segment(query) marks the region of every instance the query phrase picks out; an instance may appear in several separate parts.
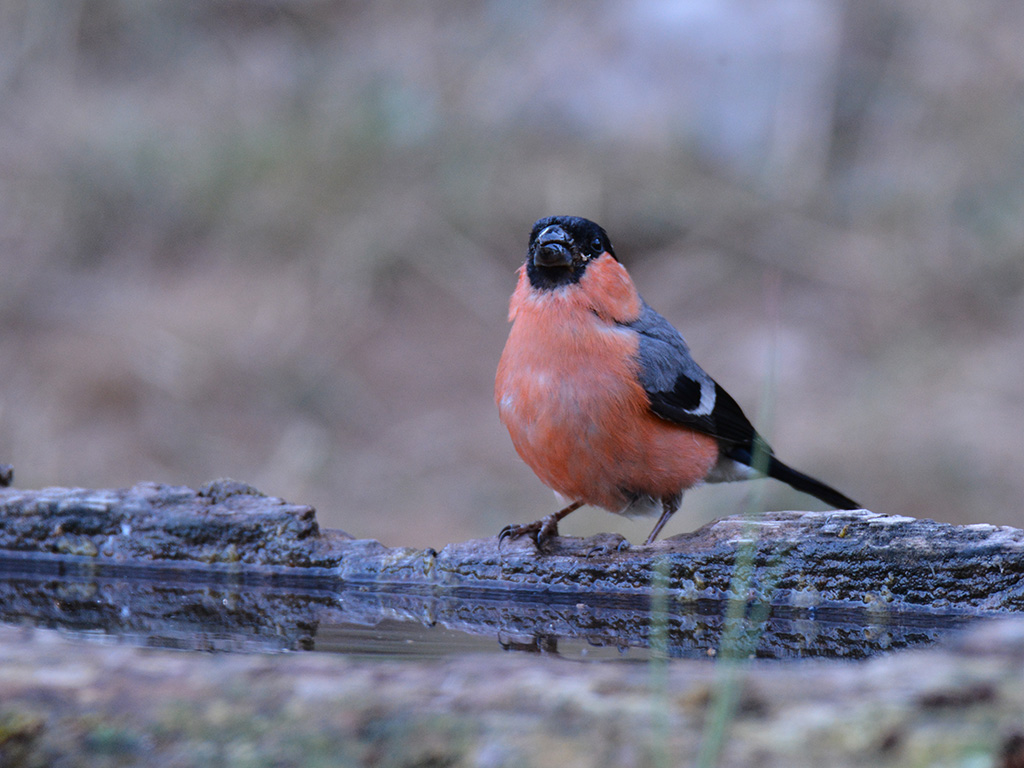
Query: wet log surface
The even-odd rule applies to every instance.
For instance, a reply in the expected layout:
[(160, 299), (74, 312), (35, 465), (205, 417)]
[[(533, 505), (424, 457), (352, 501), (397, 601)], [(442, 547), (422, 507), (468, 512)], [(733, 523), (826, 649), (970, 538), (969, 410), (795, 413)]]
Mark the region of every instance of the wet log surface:
[(271, 498), (240, 482), (218, 481), (199, 489), (148, 484), (117, 490), (49, 489), (38, 491), (0, 489), (0, 552), (42, 561), (55, 558), (64, 564), (104, 568), (104, 573), (171, 570), (211, 579), (219, 573), (261, 584), (320, 579), (332, 584), (401, 587), (404, 592), (455, 592), (571, 600), (578, 596), (649, 597), (656, 573), (678, 602), (729, 599), (739, 583), (745, 599), (802, 610), (878, 608), (891, 612), (960, 613), (1018, 612), (1024, 608), (1024, 530), (986, 525), (956, 526), (928, 520), (882, 515), (863, 510), (835, 512), (773, 512), (754, 519), (724, 518), (697, 531), (647, 545), (629, 547), (620, 537), (555, 538), (541, 552), (527, 538), (500, 544), (496, 538), (450, 544), (440, 551), (386, 547), (373, 540), (356, 540), (341, 531), (320, 530), (313, 508)]
[[(0, 765), (569, 765), (687, 765), (715, 727), (719, 701), (736, 696), (723, 765), (891, 765), (975, 762), (1011, 765), (1024, 758), (1024, 619), (966, 623), (1021, 610), (1024, 532), (1009, 528), (949, 525), (867, 512), (769, 513), (751, 521), (733, 517), (647, 547), (628, 547), (616, 536), (555, 539), (540, 553), (531, 542), (489, 539), (452, 544), (440, 551), (394, 548), (319, 528), (313, 508), (269, 498), (241, 483), (218, 481), (198, 490), (149, 484), (118, 490), (0, 490), (0, 624), (0, 672)], [(349, 654), (181, 654), (153, 648), (228, 651), (346, 650)], [(604, 653), (639, 663), (580, 663)], [(373, 635), (370, 646), (345, 645), (360, 629)], [(744, 660), (741, 667), (708, 664), (715, 654)], [(381, 640), (398, 626), (392, 646)]]
[[(645, 597), (576, 596), (568, 601), (537, 593), (508, 595), (446, 590), (436, 594), (388, 586), (330, 584), (319, 578), (312, 583), (262, 584), (236, 580), (221, 574), (207, 580), (155, 578), (153, 572), (103, 575), (85, 567), (0, 559), (0, 623), (60, 629), (87, 636), (99, 633), (139, 645), (198, 650), (261, 651), (310, 650), (349, 650), (363, 629), (375, 629), (375, 651), (433, 655), (439, 652), (434, 643), (445, 642), (441, 655), (464, 651), (464, 641), (452, 642), (451, 632), (478, 639), (476, 650), (510, 648), (573, 657), (605, 650), (645, 659), (652, 644), (652, 607), (665, 653), (673, 657), (707, 658), (719, 651), (729, 624), (727, 603), (712, 600), (680, 601), (668, 597), (661, 608)], [(861, 658), (885, 651), (932, 643), (969, 621), (969, 616), (893, 612), (881, 609), (799, 609), (777, 606), (759, 612), (754, 606), (734, 643), (742, 645), (742, 654), (768, 658)]]

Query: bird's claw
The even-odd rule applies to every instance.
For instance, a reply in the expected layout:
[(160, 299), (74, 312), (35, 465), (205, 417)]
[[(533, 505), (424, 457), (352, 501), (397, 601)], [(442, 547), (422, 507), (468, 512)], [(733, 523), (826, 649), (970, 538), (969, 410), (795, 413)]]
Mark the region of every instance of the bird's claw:
[(516, 539), (527, 535), (539, 549), (550, 539), (558, 536), (558, 519), (556, 515), (550, 515), (532, 523), (523, 525), (507, 525), (500, 532), (498, 536), (499, 548), (506, 539)]
[(622, 552), (630, 548), (630, 542), (623, 536), (616, 534), (600, 534), (592, 539), (595, 543), (591, 546), (586, 555), (587, 557), (602, 556)]
[(530, 526), (516, 525), (511, 524), (506, 526), (498, 533), (498, 539), (499, 547), (503, 544), (506, 539), (516, 539), (530, 532), (529, 530)]

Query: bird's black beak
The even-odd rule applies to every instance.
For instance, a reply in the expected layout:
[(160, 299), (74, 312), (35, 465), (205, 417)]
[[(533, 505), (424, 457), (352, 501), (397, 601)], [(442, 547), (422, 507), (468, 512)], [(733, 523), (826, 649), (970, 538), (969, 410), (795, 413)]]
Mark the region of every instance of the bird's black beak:
[(542, 267), (570, 267), (572, 263), (572, 254), (570, 248), (570, 236), (559, 226), (554, 224), (547, 227), (539, 233), (535, 241), (533, 259), (535, 264)]

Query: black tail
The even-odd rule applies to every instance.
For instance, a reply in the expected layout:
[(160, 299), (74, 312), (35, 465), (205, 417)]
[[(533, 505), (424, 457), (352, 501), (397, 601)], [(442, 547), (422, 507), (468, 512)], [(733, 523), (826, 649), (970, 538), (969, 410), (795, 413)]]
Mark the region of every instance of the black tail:
[(833, 488), (788, 466), (770, 454), (768, 458), (767, 475), (786, 483), (795, 489), (813, 496), (837, 509), (849, 510), (862, 508), (862, 506)]
[[(836, 509), (850, 510), (863, 508), (862, 506), (833, 488), (788, 466), (769, 453), (767, 459), (766, 475), (786, 483), (797, 490), (815, 497)], [(733, 459), (749, 466), (755, 466), (749, 449), (735, 449), (728, 455)], [(757, 458), (761, 461), (765, 460), (763, 455)]]

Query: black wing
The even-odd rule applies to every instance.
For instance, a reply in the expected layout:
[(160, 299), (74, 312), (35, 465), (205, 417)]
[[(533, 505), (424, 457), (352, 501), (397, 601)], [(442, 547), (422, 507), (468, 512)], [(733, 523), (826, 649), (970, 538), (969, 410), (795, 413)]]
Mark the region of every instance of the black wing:
[(758, 434), (735, 400), (694, 361), (682, 336), (668, 321), (645, 303), (638, 319), (627, 325), (640, 335), (638, 355), (641, 381), (647, 393), (650, 407), (653, 413), (666, 420), (693, 428), (716, 438), (727, 448), (751, 448)]
[[(784, 464), (773, 455), (770, 447), (757, 433), (734, 399), (694, 361), (684, 340), (671, 324), (645, 303), (640, 317), (628, 326), (640, 335), (638, 355), (641, 381), (646, 391), (652, 412), (668, 421), (687, 426), (714, 437), (719, 441), (723, 455), (773, 477), (840, 509), (859, 509), (860, 505), (833, 488)], [(767, 451), (767, 456), (757, 457), (758, 451)]]

